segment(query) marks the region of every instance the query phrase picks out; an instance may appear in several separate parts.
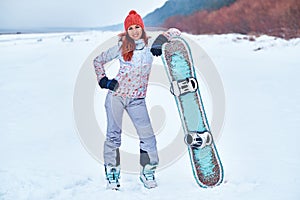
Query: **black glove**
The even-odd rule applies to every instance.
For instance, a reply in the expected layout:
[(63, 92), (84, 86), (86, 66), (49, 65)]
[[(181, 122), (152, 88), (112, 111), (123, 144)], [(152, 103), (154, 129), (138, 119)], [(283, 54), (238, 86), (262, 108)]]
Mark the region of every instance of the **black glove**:
[(160, 34), (155, 40), (152, 45), (151, 50), (150, 48), (151, 53), (155, 56), (161, 56), (162, 52), (162, 45), (168, 41), (168, 39), (162, 34)]
[(119, 84), (117, 80), (113, 79), (112, 80), (108, 79), (106, 76), (104, 77), (101, 79), (100, 78), (99, 85), (101, 88), (105, 88), (110, 90), (115, 91), (118, 89)]

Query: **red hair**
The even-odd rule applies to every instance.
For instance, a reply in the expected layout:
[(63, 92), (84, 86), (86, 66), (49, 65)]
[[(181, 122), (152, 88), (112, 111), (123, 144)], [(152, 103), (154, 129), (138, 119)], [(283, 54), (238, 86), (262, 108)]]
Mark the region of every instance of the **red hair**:
[[(120, 37), (120, 41), (122, 41), (122, 44), (120, 48), (122, 53), (123, 59), (126, 61), (131, 61), (133, 54), (134, 51), (136, 47), (135, 41), (128, 35), (127, 31), (117, 35)], [(144, 40), (146, 46), (148, 43), (148, 37), (143, 29), (142, 35), (141, 38), (142, 39)]]

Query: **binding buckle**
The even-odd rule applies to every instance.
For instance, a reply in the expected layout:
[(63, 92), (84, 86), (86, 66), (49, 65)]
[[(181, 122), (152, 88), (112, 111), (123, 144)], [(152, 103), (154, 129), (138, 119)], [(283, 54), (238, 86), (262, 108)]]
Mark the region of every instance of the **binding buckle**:
[(189, 132), (189, 133), (185, 135), (185, 142), (188, 146), (200, 148), (204, 148), (206, 146), (211, 145), (213, 139), (211, 133), (207, 131), (205, 132), (201, 132), (203, 133), (197, 132)]
[(173, 95), (178, 96), (191, 92), (195, 92), (198, 88), (198, 83), (196, 79), (192, 77), (181, 80), (175, 81), (174, 80), (171, 84), (170, 91)]

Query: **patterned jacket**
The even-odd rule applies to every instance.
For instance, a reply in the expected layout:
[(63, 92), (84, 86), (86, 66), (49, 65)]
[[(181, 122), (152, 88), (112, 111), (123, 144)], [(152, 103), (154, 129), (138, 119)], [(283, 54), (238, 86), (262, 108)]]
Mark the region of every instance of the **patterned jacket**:
[[(148, 45), (145, 45), (144, 41), (141, 39), (136, 41), (135, 40), (136, 46), (131, 61), (124, 61), (120, 50), (121, 42), (118, 44), (101, 53), (101, 54), (94, 59), (94, 64), (95, 70), (97, 77), (97, 81), (106, 76), (104, 66), (106, 63), (114, 59), (118, 59), (120, 63), (120, 67), (118, 72), (115, 78), (118, 81), (119, 85), (118, 89), (112, 95), (120, 96), (130, 98), (142, 98), (146, 97), (147, 88), (153, 60), (152, 52), (151, 54), (150, 49), (153, 41), (149, 38)], [(172, 28), (162, 34), (169, 39), (176, 36), (180, 36), (181, 33), (178, 29)]]

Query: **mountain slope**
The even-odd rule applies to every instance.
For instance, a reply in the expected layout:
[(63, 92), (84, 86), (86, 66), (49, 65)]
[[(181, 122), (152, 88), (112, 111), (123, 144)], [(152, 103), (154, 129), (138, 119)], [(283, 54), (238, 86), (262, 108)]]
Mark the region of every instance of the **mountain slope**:
[(147, 26), (159, 26), (163, 24), (166, 19), (172, 16), (177, 15), (189, 15), (197, 11), (202, 10), (215, 10), (228, 5), (229, 5), (237, 0), (196, 0), (198, 1), (192, 0), (170, 0), (165, 3), (163, 7), (157, 9), (153, 12), (144, 17), (144, 21)]
[(164, 27), (176, 27), (184, 31), (195, 34), (211, 34), (218, 33), (216, 34), (229, 33), (239, 33), (246, 34), (250, 33), (261, 34), (266, 34), (274, 36), (286, 38), (286, 39), (298, 37), (300, 36), (300, 0), (255, 0), (251, 1), (245, 0), (237, 0), (236, 2), (227, 7), (222, 7), (221, 9), (214, 11), (207, 11), (200, 10), (189, 16), (181, 16), (179, 15), (171, 17), (165, 22)]

